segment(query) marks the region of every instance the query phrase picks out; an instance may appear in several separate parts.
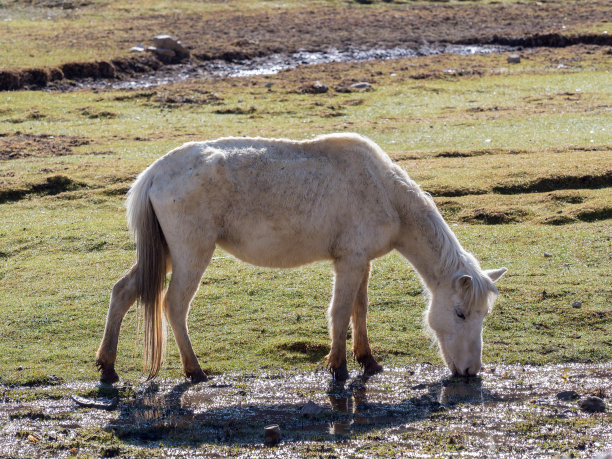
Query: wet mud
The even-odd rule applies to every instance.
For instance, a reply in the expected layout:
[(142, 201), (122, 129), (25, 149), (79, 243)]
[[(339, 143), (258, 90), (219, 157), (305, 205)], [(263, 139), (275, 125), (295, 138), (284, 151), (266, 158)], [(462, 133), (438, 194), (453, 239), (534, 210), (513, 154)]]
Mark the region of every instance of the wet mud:
[[(494, 454), (498, 457), (567, 455), (590, 456), (612, 450), (612, 412), (609, 399), (612, 364), (594, 365), (574, 364), (538, 367), (512, 365), (491, 367), (479, 377), (468, 379), (449, 378), (446, 370), (432, 365), (422, 364), (404, 368), (387, 368), (384, 373), (365, 380), (354, 370), (346, 384), (336, 384), (326, 373), (269, 373), (220, 375), (203, 384), (167, 380), (140, 384), (124, 382), (114, 387), (92, 383), (78, 383), (38, 387), (0, 387), (0, 456), (67, 456), (76, 454), (114, 456), (164, 455), (183, 456), (247, 455), (251, 457), (293, 457), (297, 454), (312, 453), (337, 456), (403, 454), (446, 455), (463, 451), (478, 456)], [(603, 413), (590, 413), (580, 408), (580, 399), (588, 396), (599, 396), (608, 407)], [(271, 448), (264, 444), (264, 426), (278, 424), (282, 436), (279, 444)], [(103, 408), (87, 408), (72, 400), (71, 395), (80, 400), (92, 400), (92, 405)]]

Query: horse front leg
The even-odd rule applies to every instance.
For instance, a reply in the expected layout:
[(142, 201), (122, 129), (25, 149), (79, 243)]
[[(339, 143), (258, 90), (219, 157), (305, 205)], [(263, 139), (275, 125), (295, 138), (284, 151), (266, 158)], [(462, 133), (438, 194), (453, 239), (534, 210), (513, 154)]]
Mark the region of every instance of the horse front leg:
[(334, 264), (335, 271), (334, 290), (333, 297), (328, 312), (329, 331), (331, 339), (331, 350), (327, 357), (327, 364), (335, 380), (344, 381), (349, 377), (346, 360), (346, 345), (347, 331), (357, 292), (364, 276), (368, 270), (368, 262), (358, 261), (351, 259), (337, 259)]
[(369, 343), (366, 320), (367, 315), (368, 297), (367, 290), (370, 271), (370, 264), (368, 264), (367, 269), (362, 279), (353, 307), (351, 319), (353, 335), (353, 356), (361, 366), (363, 368), (364, 376), (369, 376), (383, 371), (383, 367), (373, 358)]
[(137, 299), (137, 291), (135, 279), (136, 265), (134, 265), (113, 287), (104, 333), (102, 340), (96, 355), (97, 358), (96, 363), (101, 373), (100, 382), (111, 384), (118, 381), (119, 379), (114, 367), (116, 359), (118, 340), (121, 324), (124, 317), (131, 306)]

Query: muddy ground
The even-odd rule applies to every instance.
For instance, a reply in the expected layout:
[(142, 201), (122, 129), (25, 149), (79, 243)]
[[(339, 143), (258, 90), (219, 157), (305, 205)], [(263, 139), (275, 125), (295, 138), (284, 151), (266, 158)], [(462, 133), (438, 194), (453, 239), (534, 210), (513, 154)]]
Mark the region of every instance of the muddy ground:
[[(389, 5), (384, 8), (359, 8), (355, 6), (290, 10), (274, 9), (254, 13), (218, 12), (212, 18), (196, 14), (146, 15), (135, 17), (126, 24), (113, 24), (114, 30), (93, 30), (78, 39), (79, 47), (113, 41), (127, 52), (115, 59), (84, 63), (69, 62), (52, 69), (0, 69), (0, 89), (37, 88), (53, 84), (56, 89), (70, 88), (60, 82), (86, 78), (120, 80), (130, 79), (134, 74), (158, 72), (165, 65), (149, 53), (128, 56), (128, 50), (137, 43), (147, 44), (154, 33), (170, 33), (190, 49), (192, 63), (215, 61), (234, 62), (280, 54), (289, 55), (300, 51), (359, 50), (402, 48), (413, 49), (434, 44), (487, 44), (517, 46), (566, 46), (579, 43), (587, 44), (612, 45), (612, 35), (590, 33), (597, 25), (610, 19), (612, 12), (609, 2), (596, 0), (587, 2), (550, 2), (522, 4), (466, 4), (422, 3), (403, 5)], [(54, 38), (56, 45), (73, 46), (75, 37), (66, 32), (58, 31)]]
[[(594, 456), (612, 451), (612, 410), (610, 406), (612, 364), (599, 365), (568, 364), (545, 367), (517, 366), (488, 367), (480, 378), (449, 379), (446, 370), (427, 363), (404, 368), (388, 368), (384, 373), (364, 381), (355, 370), (346, 384), (334, 384), (326, 373), (270, 373), (221, 375), (195, 386), (183, 381), (123, 382), (114, 387), (87, 383), (73, 383), (34, 387), (0, 387), (0, 457), (64, 457), (76, 455), (112, 456), (206, 456), (293, 457), (297, 455), (323, 457), (358, 457), (382, 455), (409, 456), (469, 455), (476, 457)], [(80, 407), (70, 398), (75, 395), (105, 403), (118, 399), (116, 407), (110, 410)], [(607, 404), (605, 412), (587, 412), (579, 406), (586, 396), (597, 396)], [(282, 440), (274, 447), (264, 443), (264, 426), (278, 423)]]

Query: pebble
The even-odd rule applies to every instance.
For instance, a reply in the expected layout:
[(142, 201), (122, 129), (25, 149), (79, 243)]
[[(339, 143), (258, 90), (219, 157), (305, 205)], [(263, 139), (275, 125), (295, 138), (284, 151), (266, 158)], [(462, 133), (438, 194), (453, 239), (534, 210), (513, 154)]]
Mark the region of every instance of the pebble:
[(350, 86), (351, 89), (358, 90), (368, 90), (372, 89), (372, 85), (370, 83), (366, 82), (359, 82), (351, 85)]
[(589, 412), (606, 412), (606, 404), (601, 398), (593, 396), (588, 396), (581, 399), (578, 403), (579, 407), (583, 410)]
[(521, 58), (520, 55), (516, 54), (512, 54), (507, 57), (507, 61), (508, 63), (517, 64), (521, 62)]
[(581, 308), (582, 304), (582, 302), (580, 301), (576, 301), (572, 303), (572, 307), (577, 308)]
[(273, 425), (269, 425), (264, 428), (264, 438), (266, 446), (274, 446), (279, 443), (281, 438), (280, 429), (278, 425), (274, 424)]
[(552, 254), (548, 252), (544, 252), (544, 257), (550, 257), (554, 256)]
[(135, 46), (131, 48), (130, 47), (130, 52), (144, 52), (145, 50), (145, 48), (141, 45), (137, 45), (139, 46)]

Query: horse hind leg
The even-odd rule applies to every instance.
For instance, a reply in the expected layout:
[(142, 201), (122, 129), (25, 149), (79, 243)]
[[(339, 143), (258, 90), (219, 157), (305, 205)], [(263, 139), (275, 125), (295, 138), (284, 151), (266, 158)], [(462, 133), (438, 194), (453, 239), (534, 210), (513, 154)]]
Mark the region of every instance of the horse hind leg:
[(118, 381), (119, 379), (114, 367), (116, 359), (118, 340), (121, 324), (124, 317), (131, 306), (137, 299), (137, 292), (135, 276), (137, 265), (134, 265), (114, 286), (112, 291), (109, 309), (108, 313), (103, 337), (96, 356), (97, 358), (96, 363), (101, 373), (101, 382), (111, 384)]
[(362, 279), (353, 307), (351, 319), (353, 335), (353, 356), (361, 366), (366, 377), (383, 371), (383, 367), (373, 358), (369, 343), (366, 321), (368, 301), (367, 289), (370, 271), (369, 263), (367, 269)]
[(207, 377), (201, 368), (192, 346), (188, 333), (187, 318), (191, 301), (198, 289), (203, 274), (212, 256), (214, 249), (214, 244), (207, 255), (191, 262), (173, 262), (173, 272), (165, 298), (165, 308), (166, 316), (169, 321), (179, 349), (185, 374), (194, 384), (208, 380)]

